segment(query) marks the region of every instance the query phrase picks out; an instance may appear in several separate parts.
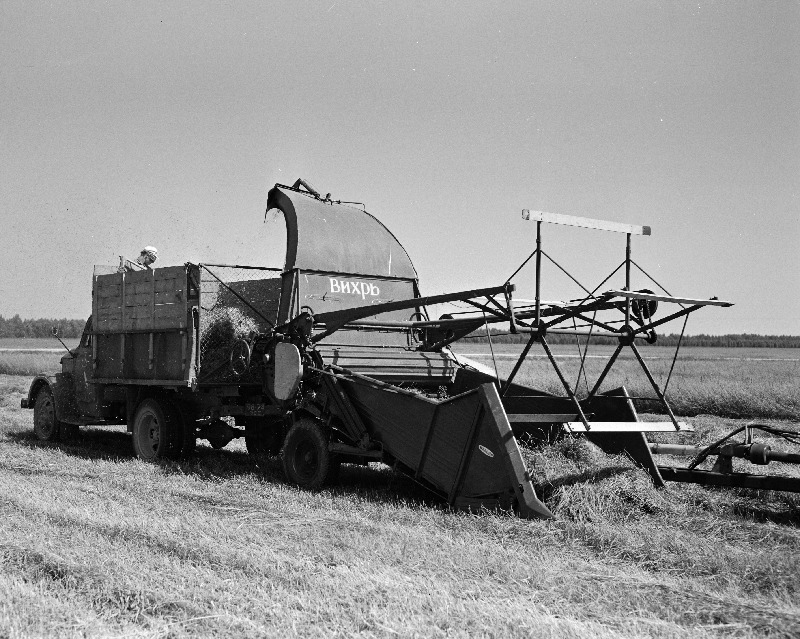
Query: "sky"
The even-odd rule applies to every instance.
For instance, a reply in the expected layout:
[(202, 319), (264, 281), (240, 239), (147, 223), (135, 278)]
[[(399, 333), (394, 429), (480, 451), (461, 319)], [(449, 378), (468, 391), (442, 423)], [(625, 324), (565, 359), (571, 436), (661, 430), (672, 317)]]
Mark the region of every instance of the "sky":
[[(796, 2), (347, 2), (0, 2), (0, 316), (81, 318), (90, 315), (92, 266), (135, 257), (144, 245), (156, 245), (162, 266), (197, 261), (274, 266), (283, 265), (285, 233), (278, 218), (264, 216), (269, 187), (302, 178), (335, 198), (360, 201), (398, 237), (417, 268), (423, 295), (502, 284), (535, 247), (535, 223), (521, 220), (522, 208), (652, 226), (652, 236), (633, 238), (633, 259), (673, 295), (731, 300), (733, 309), (705, 308), (690, 317), (687, 333), (800, 334), (800, 4)], [(592, 288), (624, 258), (625, 235), (543, 224), (545, 251)], [(567, 299), (580, 294), (564, 275), (549, 265), (543, 272), (545, 299)], [(527, 266), (514, 280), (522, 297), (533, 296), (534, 271)], [(633, 287), (654, 288), (638, 274)]]

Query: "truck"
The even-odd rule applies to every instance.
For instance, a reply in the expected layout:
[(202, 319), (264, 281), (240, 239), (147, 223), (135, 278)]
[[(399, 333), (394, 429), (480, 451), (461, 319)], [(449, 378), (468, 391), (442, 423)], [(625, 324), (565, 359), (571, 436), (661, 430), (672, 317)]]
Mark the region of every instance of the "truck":
[[(538, 284), (542, 220), (565, 224), (565, 216), (537, 218), (537, 300), (514, 302), (514, 283), (422, 297), (414, 264), (396, 237), (363, 207), (333, 200), (299, 179), (293, 186), (277, 184), (268, 193), (267, 209), (282, 213), (288, 231), (285, 267), (278, 269), (241, 265), (194, 263), (132, 271), (95, 267), (92, 291), (92, 312), (78, 345), (62, 358), (60, 373), (35, 377), (21, 406), (33, 409), (35, 435), (42, 441), (56, 441), (87, 425), (127, 425), (136, 456), (146, 461), (190, 457), (199, 439), (218, 449), (241, 437), (257, 462), (279, 456), (288, 481), (314, 491), (336, 478), (340, 464), (383, 462), (406, 474), (455, 508), (511, 508), (524, 517), (551, 517), (549, 509), (538, 498), (520, 449), (520, 438), (551, 436), (552, 432), (581, 433), (607, 452), (624, 452), (649, 472), (656, 485), (664, 483), (644, 433), (690, 430), (690, 425), (677, 420), (660, 393), (670, 421), (641, 423), (626, 389), (599, 390), (607, 369), (586, 398), (569, 387), (547, 343), (548, 333), (579, 332), (563, 326), (606, 312), (621, 313), (626, 322), (618, 328), (596, 319), (597, 333), (617, 337), (620, 349), (654, 339), (656, 303), (676, 300), (650, 292), (634, 293), (630, 286), (630, 238), (648, 227), (600, 228), (628, 233), (627, 287), (566, 302), (543, 302)], [(484, 326), (507, 322), (510, 332), (528, 335), (528, 341), (510, 375), (503, 380), (491, 369), (454, 353), (450, 345)], [(516, 373), (534, 345), (541, 344), (564, 385), (565, 395), (555, 395), (515, 382)], [(430, 306), (459, 301), (476, 312), (431, 318)], [(682, 299), (676, 318), (707, 304), (730, 305), (723, 302)], [(586, 218), (575, 218), (575, 225), (587, 226)]]

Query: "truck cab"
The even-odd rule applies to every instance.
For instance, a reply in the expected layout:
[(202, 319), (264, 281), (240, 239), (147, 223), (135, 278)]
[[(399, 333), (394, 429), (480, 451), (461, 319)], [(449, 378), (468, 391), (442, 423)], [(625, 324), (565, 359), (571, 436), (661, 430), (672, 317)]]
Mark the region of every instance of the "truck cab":
[(92, 361), (93, 353), (92, 344), (93, 340), (92, 317), (90, 316), (86, 323), (78, 345), (61, 358), (61, 376), (72, 384), (76, 415), (83, 415), (87, 417), (102, 417), (101, 405), (98, 401), (97, 390), (93, 380)]

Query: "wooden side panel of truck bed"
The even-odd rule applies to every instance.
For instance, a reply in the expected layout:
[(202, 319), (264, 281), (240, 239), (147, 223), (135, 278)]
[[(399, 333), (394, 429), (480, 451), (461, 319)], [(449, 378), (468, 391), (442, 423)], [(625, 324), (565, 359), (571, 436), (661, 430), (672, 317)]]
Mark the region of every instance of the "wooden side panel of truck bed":
[(170, 383), (187, 384), (195, 374), (195, 341), (192, 310), (197, 308), (199, 295), (197, 267), (192, 264), (163, 268), (95, 276), (93, 290), (94, 378), (109, 381), (131, 381), (143, 383)]

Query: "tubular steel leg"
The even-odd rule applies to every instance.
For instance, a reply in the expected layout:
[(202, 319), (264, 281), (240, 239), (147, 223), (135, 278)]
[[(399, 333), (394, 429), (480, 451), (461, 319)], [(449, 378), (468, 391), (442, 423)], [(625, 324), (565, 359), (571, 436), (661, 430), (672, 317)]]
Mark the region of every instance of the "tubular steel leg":
[[(576, 334), (576, 341), (581, 358), (581, 363), (576, 382), (576, 389), (578, 388), (582, 374), (583, 376), (587, 392), (589, 391), (588, 380), (585, 370), (585, 361), (588, 354), (588, 349), (594, 327), (594, 323), (592, 323), (589, 329), (589, 334), (587, 338), (585, 348), (581, 354), (579, 337)], [(593, 322), (596, 317), (597, 311), (594, 312)], [(573, 316), (573, 324), (576, 325), (575, 319)]]
[(661, 391), (634, 343), (631, 343), (630, 346), (634, 353), (652, 386), (668, 413), (671, 420), (675, 426), (677, 432), (681, 429), (676, 418), (664, 395)]
[(504, 397), (507, 393), (524, 360), (527, 356), (534, 342), (536, 341), (537, 333), (533, 332), (530, 337), (519, 358), (504, 385), (501, 392), (501, 397)]
[(541, 222), (537, 222), (536, 257), (536, 280), (535, 303), (535, 311), (536, 327), (539, 327), (541, 319), (541, 253)]
[(580, 419), (586, 429), (587, 434), (590, 430), (590, 426), (578, 400), (560, 369), (547, 343), (546, 339), (542, 334), (541, 338), (541, 342), (546, 353), (564, 388), (577, 410)]
[(623, 347), (620, 343), (611, 357), (605, 368), (598, 379), (593, 388), (589, 394), (589, 398), (593, 397), (597, 392), (601, 386), (603, 381), (613, 365), (621, 351)]
[(666, 394), (668, 386), (670, 382), (671, 378), (678, 356), (681, 346), (685, 331), (686, 326), (688, 322), (688, 316), (689, 315), (685, 316), (683, 325), (671, 366), (665, 383), (664, 390), (664, 394)]
[(509, 315), (510, 321), (510, 330), (512, 334), (516, 334), (518, 332), (517, 330), (516, 319), (515, 315), (512, 295), (510, 291), (506, 291), (504, 294), (507, 307), (507, 311)]
[(491, 335), (488, 325), (485, 312), (484, 311), (483, 315), (485, 327), (487, 338), (489, 344), (494, 368), (495, 376), (495, 383), (499, 391), (500, 385), (500, 380), (494, 351), (493, 346)]
[[(626, 257), (625, 261), (626, 271), (626, 290), (631, 292), (631, 234), (628, 232), (626, 243)], [(626, 297), (625, 320), (626, 326), (630, 324), (631, 304), (631, 299)]]

